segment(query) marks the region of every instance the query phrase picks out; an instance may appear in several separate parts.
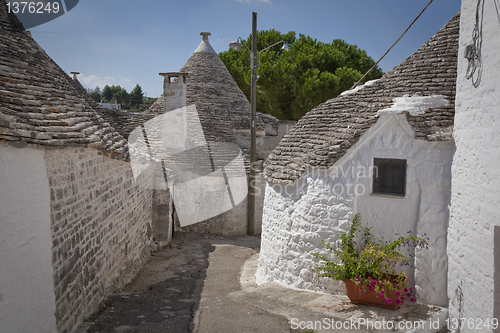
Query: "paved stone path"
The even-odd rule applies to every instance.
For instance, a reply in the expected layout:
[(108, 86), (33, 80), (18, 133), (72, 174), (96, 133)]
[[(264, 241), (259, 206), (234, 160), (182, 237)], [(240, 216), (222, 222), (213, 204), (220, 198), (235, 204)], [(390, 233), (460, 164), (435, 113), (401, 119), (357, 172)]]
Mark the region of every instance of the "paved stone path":
[[(176, 234), (170, 246), (153, 254), (153, 258), (145, 267), (134, 281), (123, 289), (112, 295), (103, 305), (100, 312), (90, 319), (88, 323), (82, 327), (82, 332), (97, 333), (111, 333), (186, 332), (271, 332), (275, 333), (290, 332), (288, 322), (285, 317), (256, 309), (250, 305), (238, 304), (228, 295), (241, 289), (239, 279), (240, 271), (246, 260), (259, 251), (260, 239), (255, 237), (243, 237), (229, 238), (214, 236), (202, 236), (194, 234)], [(268, 329), (262, 329), (261, 325), (266, 322)], [(246, 327), (243, 331), (238, 327)]]
[[(415, 304), (407, 304), (395, 311), (375, 307), (352, 305), (346, 296), (340, 295), (333, 296), (314, 292), (293, 290), (274, 283), (256, 286), (254, 276), (257, 264), (260, 239), (255, 237), (222, 237), (192, 234), (176, 234), (169, 246), (153, 254), (153, 258), (130, 284), (114, 294), (103, 304), (102, 309), (83, 326), (80, 332), (99, 333), (147, 333), (151, 332), (172, 333), (194, 332), (201, 333), (225, 333), (242, 332), (246, 333), (323, 332), (353, 332), (352, 328), (333, 329), (325, 325), (325, 318), (328, 323), (366, 320), (374, 322), (392, 322), (394, 326), (421, 321), (433, 316), (435, 321), (439, 315), (444, 313), (442, 308)], [(407, 332), (409, 329), (372, 329), (356, 325), (356, 332)], [(306, 328), (311, 325), (316, 325), (312, 331)]]

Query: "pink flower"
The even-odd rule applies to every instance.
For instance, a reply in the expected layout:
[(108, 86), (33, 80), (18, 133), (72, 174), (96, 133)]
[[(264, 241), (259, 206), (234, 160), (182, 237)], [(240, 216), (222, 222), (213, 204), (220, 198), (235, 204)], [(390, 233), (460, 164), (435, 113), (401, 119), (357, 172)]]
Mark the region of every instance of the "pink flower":
[(396, 304), (400, 304), (401, 302), (401, 300), (400, 299), (396, 299), (395, 302)]
[(394, 294), (399, 297), (401, 293), (398, 291)]
[(388, 303), (391, 304), (392, 303), (392, 299), (390, 298), (388, 298)]
[(360, 278), (359, 274), (358, 277), (357, 275), (355, 281), (358, 282)]
[(407, 293), (408, 293), (408, 289), (406, 288), (404, 288), (404, 292)]
[(410, 302), (415, 302), (415, 298), (410, 298)]

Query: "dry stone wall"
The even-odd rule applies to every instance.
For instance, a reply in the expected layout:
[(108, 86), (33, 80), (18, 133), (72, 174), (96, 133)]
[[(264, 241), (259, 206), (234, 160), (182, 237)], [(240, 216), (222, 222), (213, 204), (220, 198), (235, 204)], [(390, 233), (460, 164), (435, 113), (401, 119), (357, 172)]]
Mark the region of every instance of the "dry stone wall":
[(211, 234), (225, 236), (241, 236), (247, 234), (248, 209), (248, 202), (246, 198), (230, 210), (209, 219), (185, 227), (181, 227), (176, 213), (174, 213), (175, 217), (175, 229), (184, 232), (206, 233)]
[(146, 187), (138, 186), (134, 180), (130, 163), (112, 159), (93, 149), (79, 148), (67, 148), (56, 150), (47, 150), (45, 156), (50, 192), (50, 197), (52, 240), (52, 261), (54, 269), (54, 283), (56, 299), (56, 310), (57, 328), (59, 332), (71, 332), (81, 321), (83, 316), (88, 316), (98, 309), (100, 302), (114, 288), (118, 288), (132, 279), (149, 256), (150, 245), (152, 245), (151, 224), (152, 191)]

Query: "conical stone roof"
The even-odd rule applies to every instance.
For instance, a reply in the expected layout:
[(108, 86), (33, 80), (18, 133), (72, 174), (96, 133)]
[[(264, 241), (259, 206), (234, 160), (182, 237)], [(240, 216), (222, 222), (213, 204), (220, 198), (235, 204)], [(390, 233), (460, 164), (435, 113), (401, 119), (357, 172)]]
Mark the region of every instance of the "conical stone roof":
[[(210, 33), (201, 32), (203, 37), (200, 44), (179, 72), (190, 73), (187, 82), (187, 105), (195, 104), (205, 136), (207, 141), (217, 141), (234, 142), (234, 130), (243, 129), (250, 129), (250, 104), (227, 69), (224, 64), (210, 44), (208, 38)], [(150, 108), (147, 112), (163, 113), (163, 94)], [(262, 120), (257, 114), (256, 128), (261, 129), (266, 129)]]
[(90, 146), (101, 150), (116, 158), (128, 159), (127, 141), (103, 119), (99, 112), (106, 112), (94, 102), (81, 86), (75, 83), (43, 50), (24, 29), (15, 15), (7, 12), (5, 1), (1, 1), (0, 8), (0, 139), (18, 147), (23, 147), (29, 144), (58, 148), (72, 146)]
[(446, 101), (446, 105), (428, 108), (419, 114), (407, 114), (407, 119), (415, 133), (416, 138), (430, 141), (451, 140), (453, 128), (459, 30), (459, 14), (456, 14), (441, 30), (412, 55), (403, 62), (374, 83), (359, 90), (327, 101), (308, 112), (286, 135), (265, 162), (264, 176), (268, 181), (278, 184), (289, 184), (294, 182), (310, 167), (319, 167), (328, 168), (341, 158), (378, 119), (378, 111), (385, 110), (395, 105), (395, 99), (410, 96), (428, 97), (437, 96)]

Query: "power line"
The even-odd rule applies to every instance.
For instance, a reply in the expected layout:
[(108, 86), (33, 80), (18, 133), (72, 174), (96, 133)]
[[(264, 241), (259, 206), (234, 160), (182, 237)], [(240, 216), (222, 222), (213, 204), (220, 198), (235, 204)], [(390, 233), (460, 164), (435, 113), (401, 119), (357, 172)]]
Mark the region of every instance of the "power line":
[(402, 38), (412, 26), (424, 12), (434, 0), (430, 0), (430, 1), (426, 6), (402, 34), (392, 45), (378, 61), (364, 74), (362, 78), (357, 81), (349, 90), (351, 90), (357, 86), (377, 65)]

